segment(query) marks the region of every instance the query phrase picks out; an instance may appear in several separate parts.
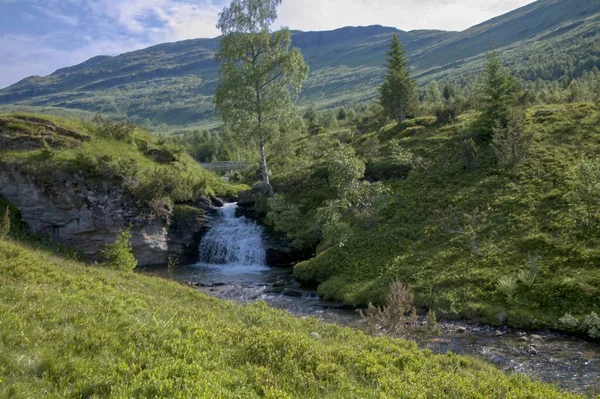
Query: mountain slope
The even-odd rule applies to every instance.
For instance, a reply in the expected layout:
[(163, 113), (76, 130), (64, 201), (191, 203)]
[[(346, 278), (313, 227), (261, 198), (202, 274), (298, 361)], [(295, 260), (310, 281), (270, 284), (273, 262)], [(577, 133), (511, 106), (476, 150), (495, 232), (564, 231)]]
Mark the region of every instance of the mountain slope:
[[(294, 32), (293, 44), (302, 49), (311, 70), (300, 99), (302, 103), (312, 102), (321, 107), (330, 107), (345, 103), (372, 99), (380, 82), (387, 45), (392, 34), (398, 34), (410, 54), (415, 75), (422, 84), (432, 79), (459, 81), (472, 78), (479, 69), (486, 51), (495, 48), (502, 53), (504, 61), (520, 76), (529, 79), (555, 79), (564, 75), (577, 76), (595, 66), (600, 67), (600, 2), (593, 0), (542, 0), (461, 32), (425, 31), (405, 32), (382, 26), (349, 27), (326, 32)], [(214, 123), (212, 98), (217, 78), (217, 68), (213, 59), (219, 39), (198, 39), (160, 45), (115, 57), (96, 57), (76, 66), (59, 70), (47, 77), (31, 77), (0, 91), (0, 104), (15, 104), (31, 106), (50, 106), (113, 114), (165, 130), (191, 125)]]

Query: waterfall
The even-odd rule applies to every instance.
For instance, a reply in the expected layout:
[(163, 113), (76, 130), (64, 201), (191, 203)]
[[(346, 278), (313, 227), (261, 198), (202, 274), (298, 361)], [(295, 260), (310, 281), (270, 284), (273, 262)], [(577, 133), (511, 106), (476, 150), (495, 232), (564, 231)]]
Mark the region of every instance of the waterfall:
[(263, 234), (263, 228), (255, 222), (244, 217), (236, 218), (235, 213), (237, 207), (237, 203), (229, 203), (218, 209), (219, 213), (219, 218), (200, 243), (200, 263), (212, 265), (243, 266), (266, 266), (266, 252), (264, 247), (262, 238)]

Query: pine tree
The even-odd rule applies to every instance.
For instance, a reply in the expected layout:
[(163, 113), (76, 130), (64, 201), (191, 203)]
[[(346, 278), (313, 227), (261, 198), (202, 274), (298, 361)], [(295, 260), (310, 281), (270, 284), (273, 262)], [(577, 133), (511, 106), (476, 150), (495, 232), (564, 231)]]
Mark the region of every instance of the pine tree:
[(490, 137), (495, 129), (506, 129), (510, 118), (510, 114), (511, 106), (514, 100), (517, 86), (515, 81), (507, 70), (503, 67), (497, 54), (495, 52), (488, 54), (488, 59), (482, 76), (481, 99), (482, 112), (479, 120), (481, 129), (485, 136)]
[(396, 35), (394, 35), (387, 53), (386, 73), (383, 84), (380, 88), (380, 102), (384, 109), (386, 116), (395, 120), (400, 123), (407, 119), (407, 114), (415, 109), (418, 103), (418, 99), (415, 81), (412, 78), (408, 70), (408, 59), (400, 41)]

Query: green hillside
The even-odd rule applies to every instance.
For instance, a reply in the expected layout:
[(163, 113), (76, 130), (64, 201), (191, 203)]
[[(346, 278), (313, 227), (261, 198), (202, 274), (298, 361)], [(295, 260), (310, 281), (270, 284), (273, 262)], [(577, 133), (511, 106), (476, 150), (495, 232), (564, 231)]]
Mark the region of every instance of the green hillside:
[[(386, 127), (378, 132), (359, 134), (343, 129), (300, 139), (272, 158), (274, 188), (281, 194), (269, 202), (268, 220), (277, 228), (287, 233), (298, 247), (317, 246), (316, 257), (295, 266), (295, 276), (303, 282), (317, 285), (320, 296), (354, 305), (383, 302), (391, 282), (401, 281), (415, 290), (415, 302), (422, 310), (432, 308), (445, 318), (464, 318), (496, 325), (506, 324), (526, 328), (554, 328), (599, 336), (600, 244), (592, 223), (599, 211), (596, 194), (590, 194), (587, 210), (590, 220), (584, 222), (573, 193), (583, 190), (575, 180), (575, 174), (598, 165), (600, 136), (599, 111), (592, 104), (534, 106), (527, 111), (526, 132), (535, 138), (524, 162), (510, 168), (500, 163), (491, 144), (472, 130), (475, 113), (465, 114), (455, 123), (440, 125), (429, 116)], [(591, 323), (587, 328), (558, 321), (568, 314)]]
[(13, 113), (0, 115), (0, 168), (17, 168), (24, 173), (31, 175), (46, 188), (60, 190), (66, 181), (72, 180), (73, 175), (92, 181), (117, 183), (139, 200), (148, 204), (153, 203), (169, 209), (176, 203), (191, 203), (203, 196), (231, 196), (245, 187), (230, 184), (204, 169), (179, 147), (172, 145), (140, 128), (128, 124), (113, 122), (101, 118), (93, 122), (53, 116)]
[(134, 398), (162, 397), (243, 398), (349, 398), (504, 397), (555, 398), (576, 396), (557, 392), (552, 386), (532, 382), (516, 374), (507, 375), (478, 361), (454, 355), (434, 355), (405, 341), (371, 337), (359, 332), (310, 320), (300, 320), (262, 304), (243, 306), (210, 298), (186, 286), (140, 275), (91, 267), (13, 242), (0, 240), (0, 396), (7, 398), (121, 397)]
[[(563, 76), (576, 77), (595, 66), (600, 68), (600, 4), (594, 0), (542, 0), (469, 29), (463, 32), (421, 31), (406, 32), (379, 26), (344, 28), (328, 32), (294, 32), (293, 44), (301, 49), (312, 69), (300, 99), (302, 104), (315, 103), (319, 108), (373, 99), (381, 77), (386, 46), (392, 34), (398, 34), (411, 56), (413, 71), (421, 83), (434, 79), (464, 83), (479, 71), (485, 52), (495, 48), (516, 74), (526, 79), (557, 79)], [(213, 58), (219, 39), (200, 39), (166, 44), (114, 57), (97, 57), (79, 65), (59, 70), (47, 77), (31, 77), (0, 91), (0, 105), (15, 104), (26, 106), (67, 108), (108, 114), (133, 120), (164, 131), (193, 126), (214, 126), (212, 95), (216, 85), (217, 71)]]

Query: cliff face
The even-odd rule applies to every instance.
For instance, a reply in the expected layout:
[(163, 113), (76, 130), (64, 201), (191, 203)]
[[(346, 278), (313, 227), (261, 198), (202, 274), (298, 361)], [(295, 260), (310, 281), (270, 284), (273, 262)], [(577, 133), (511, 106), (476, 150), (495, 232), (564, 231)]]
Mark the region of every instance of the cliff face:
[(17, 168), (5, 167), (0, 168), (0, 194), (20, 210), (23, 220), (31, 231), (49, 237), (56, 242), (82, 252), (89, 261), (102, 261), (101, 251), (105, 244), (113, 242), (120, 230), (131, 227), (133, 252), (140, 266), (166, 264), (169, 255), (184, 256), (186, 261), (193, 260), (194, 250), (199, 239), (198, 235), (204, 228), (205, 219), (199, 217), (187, 227), (191, 229), (185, 234), (173, 234), (170, 230), (170, 221), (159, 217), (148, 207), (139, 203), (119, 186), (107, 182), (95, 184), (74, 176), (63, 182), (60, 187), (48, 188), (36, 181), (35, 177), (23, 173)]

